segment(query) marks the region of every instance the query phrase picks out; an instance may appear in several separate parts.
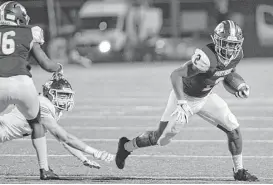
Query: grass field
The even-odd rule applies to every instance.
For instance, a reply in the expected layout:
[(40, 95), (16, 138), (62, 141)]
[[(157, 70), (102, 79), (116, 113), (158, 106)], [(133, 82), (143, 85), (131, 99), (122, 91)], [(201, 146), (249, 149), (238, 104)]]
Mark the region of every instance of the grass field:
[[(128, 159), (124, 170), (118, 170), (114, 163), (108, 164), (98, 161), (102, 166), (101, 170), (90, 169), (82, 165), (78, 160), (67, 153), (55, 139), (48, 133), (48, 149), (50, 166), (63, 179), (58, 181), (40, 181), (36, 155), (29, 138), (5, 143), (1, 145), (0, 156), (0, 183), (71, 183), (75, 184), (84, 183), (196, 183), (215, 183), (219, 184), (226, 183), (242, 183), (233, 180), (232, 167), (232, 161), (229, 153), (225, 134), (197, 116), (194, 116), (187, 127), (176, 136), (174, 142), (165, 147), (153, 147), (137, 150)], [(65, 115), (60, 124), (66, 129), (80, 138), (91, 146), (114, 153), (116, 152), (118, 139), (122, 136), (132, 138), (148, 130), (155, 128), (163, 112), (171, 87), (169, 76), (172, 70), (182, 64), (177, 63), (97, 64), (93, 65), (91, 69), (86, 69), (75, 66), (65, 66), (65, 75), (71, 83), (76, 93), (75, 98), (76, 103), (73, 111)], [(244, 141), (244, 166), (260, 178), (260, 184), (273, 183), (273, 82), (272, 77), (273, 61), (261, 59), (243, 60), (238, 67), (238, 71), (251, 86), (251, 97), (246, 100), (239, 100), (226, 92), (221, 85), (215, 89), (227, 102), (240, 122)], [(51, 76), (36, 66), (33, 70), (34, 80), (40, 91), (41, 85)]]

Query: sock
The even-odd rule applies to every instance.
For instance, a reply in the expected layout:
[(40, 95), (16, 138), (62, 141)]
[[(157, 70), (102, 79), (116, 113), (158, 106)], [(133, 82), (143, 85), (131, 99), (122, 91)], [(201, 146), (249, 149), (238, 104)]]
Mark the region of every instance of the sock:
[(124, 144), (125, 151), (126, 150), (129, 152), (133, 152), (131, 151), (135, 150), (139, 148), (136, 143), (136, 138), (133, 139)]
[(236, 172), (240, 169), (243, 169), (243, 165), (242, 154), (238, 154), (240, 155), (233, 155), (232, 158), (235, 172)]
[(42, 169), (49, 170), (48, 166), (47, 149), (46, 137), (42, 137), (40, 138), (32, 139), (32, 142), (37, 154), (38, 159), (38, 163), (40, 167), (40, 169)]

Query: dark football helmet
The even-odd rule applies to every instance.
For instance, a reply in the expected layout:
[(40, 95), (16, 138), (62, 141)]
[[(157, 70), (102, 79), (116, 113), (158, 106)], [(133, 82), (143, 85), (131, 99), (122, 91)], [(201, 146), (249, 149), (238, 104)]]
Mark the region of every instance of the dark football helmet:
[(24, 6), (23, 6), (19, 3), (15, 1), (10, 1), (3, 3), (0, 7), (0, 25), (28, 25), (30, 19)]
[(70, 84), (66, 79), (62, 78), (58, 78), (56, 79), (52, 79), (46, 82), (43, 86), (43, 95), (49, 99), (54, 105), (56, 107), (61, 110), (71, 111), (73, 109), (74, 105), (74, 92)]
[(219, 24), (216, 27), (213, 35), (211, 35), (213, 41), (215, 45), (215, 50), (221, 60), (227, 61), (231, 61), (231, 60), (236, 58), (242, 49), (242, 46), (244, 39), (241, 28), (233, 21), (229, 20), (224, 20), (226, 21), (223, 21)]

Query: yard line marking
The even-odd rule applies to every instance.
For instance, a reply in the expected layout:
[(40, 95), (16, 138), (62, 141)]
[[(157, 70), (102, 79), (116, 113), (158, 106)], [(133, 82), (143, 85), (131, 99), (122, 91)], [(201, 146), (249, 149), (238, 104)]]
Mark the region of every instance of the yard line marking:
[[(102, 127), (90, 126), (64, 126), (65, 129), (82, 130), (104, 130), (135, 130), (147, 130), (154, 129), (156, 128), (156, 124), (154, 127), (148, 126), (150, 127), (146, 127), (134, 126), (136, 127), (130, 126), (118, 127), (106, 126)], [(216, 131), (218, 132), (220, 130), (215, 127), (186, 127), (181, 130), (183, 131)], [(255, 127), (251, 128), (242, 128), (239, 130), (244, 131), (266, 131), (270, 132), (273, 131), (273, 127), (268, 127), (258, 128)]]
[[(121, 101), (122, 102), (130, 102), (130, 104), (137, 103), (135, 102), (140, 103), (148, 104), (151, 102), (161, 103), (166, 103), (166, 102), (168, 99), (169, 93), (166, 93), (166, 96), (162, 96), (154, 97), (154, 95), (149, 96), (149, 94), (139, 97), (134, 97), (133, 95), (125, 97), (105, 97), (101, 96), (91, 95), (92, 96), (91, 98), (77, 99), (76, 102), (78, 104), (82, 103), (87, 104), (87, 103), (92, 105), (95, 102), (101, 102), (99, 103), (107, 102), (108, 104), (110, 103), (117, 102), (119, 105)], [(221, 97), (229, 104), (271, 104), (272, 106), (273, 102), (273, 98), (263, 97), (250, 98), (244, 101), (238, 101), (238, 99), (234, 98), (226, 98), (223, 96)]]
[[(80, 119), (78, 120), (87, 119), (125, 119), (135, 119), (144, 120), (153, 119), (160, 120), (160, 115), (154, 115), (150, 116), (144, 115), (139, 116), (129, 115), (123, 115), (121, 112), (121, 115), (73, 115), (67, 116), (69, 115), (64, 115), (63, 119)], [(237, 119), (243, 121), (273, 121), (273, 117), (267, 116), (261, 116), (257, 117), (251, 116), (238, 116)], [(191, 118), (196, 120), (197, 116), (195, 117)], [(198, 117), (200, 119), (202, 118), (200, 118)]]
[[(153, 112), (159, 111), (163, 111), (165, 108), (165, 106), (148, 105), (146, 106), (135, 106), (129, 105), (131, 106), (125, 105), (127, 106), (111, 105), (80, 105), (82, 106), (75, 107), (73, 111), (75, 112), (80, 111), (92, 111), (92, 113), (100, 111), (104, 109), (111, 110), (111, 112), (115, 112), (118, 110), (122, 110), (127, 112), (136, 111), (155, 111)], [(254, 107), (247, 105), (232, 105), (231, 104), (230, 109), (234, 110), (261, 111), (269, 111), (273, 110), (273, 106), (254, 106)]]
[[(175, 139), (177, 140), (172, 140), (172, 143), (225, 143), (228, 141), (226, 140), (181, 140)], [(89, 142), (95, 142), (99, 141), (108, 142), (116, 142), (119, 140), (117, 139), (95, 139), (85, 138), (81, 138), (82, 141)], [(273, 140), (245, 140), (242, 142), (247, 143), (273, 143)], [(26, 141), (28, 142), (32, 139), (24, 138), (22, 139), (11, 140), (14, 142), (24, 142)], [(47, 141), (54, 141), (59, 142), (56, 139), (52, 138), (47, 138)]]
[[(190, 180), (203, 181), (207, 180), (216, 181), (220, 181), (231, 180), (235, 182), (234, 178), (231, 176), (182, 176), (118, 176), (114, 175), (110, 176), (101, 176), (83, 175), (60, 175), (59, 177), (64, 179), (65, 181), (65, 178), (71, 179), (72, 178), (82, 180), (86, 180), (82, 178), (100, 180), (112, 181), (129, 180), (174, 180), (185, 181)], [(15, 178), (26, 179), (31, 179), (35, 178), (39, 179), (39, 176), (35, 175), (0, 175), (0, 178), (8, 179), (12, 178), (17, 179)], [(260, 180), (273, 180), (273, 178), (265, 177), (259, 177)], [(55, 182), (54, 180), (50, 182)], [(59, 181), (61, 180), (56, 180)]]
[[(229, 159), (233, 157), (231, 156), (203, 156), (185, 155), (171, 155), (165, 154), (167, 155), (148, 154), (142, 154), (140, 155), (131, 155), (128, 157), (141, 158), (201, 158), (201, 159), (205, 158), (205, 159), (209, 158), (209, 159), (211, 158), (216, 159), (214, 158), (221, 159)], [(35, 157), (38, 155), (32, 154), (0, 154), (0, 157)], [(251, 159), (273, 159), (273, 156), (243, 156), (244, 158)], [(57, 157), (55, 158), (62, 157), (74, 157), (73, 155), (67, 154), (51, 154), (47, 156), (50, 157)], [(92, 155), (87, 155), (85, 156), (89, 157)]]

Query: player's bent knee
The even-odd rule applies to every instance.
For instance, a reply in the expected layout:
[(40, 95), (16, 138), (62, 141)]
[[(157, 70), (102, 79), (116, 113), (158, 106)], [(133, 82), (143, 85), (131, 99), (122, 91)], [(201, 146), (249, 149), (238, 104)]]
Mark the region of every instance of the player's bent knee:
[(227, 133), (236, 129), (239, 127), (239, 123), (238, 123), (237, 119), (234, 114), (233, 115), (230, 111), (226, 111), (229, 112), (225, 114), (222, 119), (219, 120), (219, 124), (216, 126), (220, 129), (226, 133)]
[(28, 120), (27, 121), (30, 125), (32, 128), (32, 125), (36, 123), (40, 123), (41, 118), (41, 114), (40, 107), (37, 115), (34, 119)]
[(227, 135), (228, 139), (234, 141), (241, 138), (241, 133), (239, 127), (231, 131), (227, 132)]

